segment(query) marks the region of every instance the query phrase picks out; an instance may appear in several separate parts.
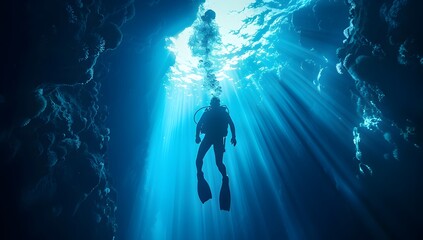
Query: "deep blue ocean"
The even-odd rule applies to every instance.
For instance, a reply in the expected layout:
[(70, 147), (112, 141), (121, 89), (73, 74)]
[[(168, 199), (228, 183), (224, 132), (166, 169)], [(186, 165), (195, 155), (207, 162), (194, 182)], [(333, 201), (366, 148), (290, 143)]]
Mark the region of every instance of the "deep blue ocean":
[[(199, 8), (196, 21), (182, 31), (165, 38), (165, 45), (172, 62), (164, 77), (156, 80), (161, 82), (159, 90), (153, 95), (148, 95), (151, 111), (148, 119), (153, 122), (146, 147), (140, 153), (145, 160), (139, 170), (140, 179), (135, 192), (136, 198), (128, 227), (129, 239), (362, 239), (370, 237), (374, 239), (389, 239), (391, 227), (399, 227), (397, 233), (407, 232), (407, 227), (398, 226), (395, 218), (388, 213), (384, 215), (384, 208), (391, 208), (401, 197), (391, 201), (377, 200), (376, 185), (369, 186), (366, 181), (384, 171), (383, 163), (371, 160), (374, 153), (390, 164), (400, 162), (400, 154), (394, 139), (400, 132), (384, 127), (383, 115), (373, 102), (383, 96), (383, 92), (364, 86), (360, 90), (368, 92), (366, 99), (354, 92), (354, 77), (342, 70), (335, 51), (348, 36), (348, 31), (328, 32), (314, 36), (312, 31), (309, 44), (299, 37), (301, 32), (307, 31), (307, 20), (292, 14), (297, 10), (309, 7), (312, 1), (224, 1), (208, 0)], [(203, 111), (194, 116), (196, 110), (209, 105), (211, 96), (218, 96), (227, 107), (236, 127), (238, 144), (234, 148), (227, 138), (224, 162), (227, 168), (232, 198), (231, 208), (229, 212), (219, 210), (219, 194), (222, 178), (216, 166), (212, 149), (205, 156), (203, 170), (212, 191), (212, 199), (202, 205), (198, 197), (195, 162), (198, 146), (195, 142), (195, 125)], [(325, 13), (345, 15), (345, 21), (328, 23), (334, 26), (348, 27), (347, 13)], [(213, 10), (216, 16), (210, 23), (202, 19), (207, 10)], [(301, 30), (292, 27), (299, 21), (305, 21)], [(164, 60), (156, 59), (155, 65), (159, 68)], [(412, 211), (403, 206), (400, 211)]]
[[(292, 240), (423, 239), (423, 36), (422, 19), (423, 0), (73, 0), (15, 0), (5, 2), (1, 9), (3, 58), (0, 79), (0, 160), (1, 220), (0, 239), (85, 240), (267, 240)], [(236, 129), (236, 146), (230, 130), (224, 142), (213, 139), (225, 130), (210, 131), (210, 125), (203, 122), (208, 118), (224, 120)], [(218, 147), (208, 151), (204, 158), (203, 175), (197, 173), (201, 161), (196, 158), (200, 148), (212, 142)], [(225, 142), (223, 158), (227, 176), (221, 163), (215, 156), (222, 148)], [(202, 176), (210, 185), (211, 199), (203, 193), (206, 188)], [(200, 125), (207, 133), (196, 137)], [(224, 107), (216, 108), (216, 96)]]

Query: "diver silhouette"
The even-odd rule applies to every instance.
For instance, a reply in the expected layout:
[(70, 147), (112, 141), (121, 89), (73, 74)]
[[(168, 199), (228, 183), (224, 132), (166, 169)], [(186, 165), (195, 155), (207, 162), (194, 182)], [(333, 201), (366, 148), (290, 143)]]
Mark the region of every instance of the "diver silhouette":
[[(205, 155), (213, 144), (216, 164), (223, 177), (219, 200), (221, 210), (229, 211), (231, 198), (230, 199), (229, 180), (227, 174), (225, 165), (223, 163), (223, 155), (225, 151), (225, 142), (228, 131), (227, 129), (229, 124), (232, 136), (231, 142), (235, 147), (237, 143), (234, 124), (225, 106), (220, 106), (220, 99), (217, 97), (212, 97), (210, 103), (210, 107), (207, 108), (201, 117), (196, 128), (196, 137), (195, 141), (197, 144), (201, 142), (197, 155), (196, 161), (198, 185), (198, 192), (201, 202), (203, 203), (212, 198), (211, 191), (202, 171), (203, 159)], [(205, 135), (202, 141), (200, 137), (200, 133), (204, 133)]]

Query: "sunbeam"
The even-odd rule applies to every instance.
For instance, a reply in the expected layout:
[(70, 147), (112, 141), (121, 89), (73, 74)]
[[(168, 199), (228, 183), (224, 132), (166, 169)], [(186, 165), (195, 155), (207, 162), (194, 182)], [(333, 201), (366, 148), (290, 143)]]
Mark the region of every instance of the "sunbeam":
[[(288, 31), (290, 14), (294, 11), (308, 5), (310, 1), (298, 1), (275, 5), (252, 1), (229, 1), (223, 2), (209, 0), (200, 8), (197, 21), (178, 35), (168, 39), (168, 49), (175, 57), (175, 63), (168, 72), (164, 91), (158, 97), (146, 167), (138, 194), (139, 204), (133, 214), (132, 239), (311, 239), (319, 228), (332, 228), (315, 223), (320, 218), (333, 217), (333, 222), (342, 217), (325, 210), (345, 212), (344, 203), (355, 198), (349, 197), (356, 187), (350, 180), (353, 151), (351, 151), (352, 137), (350, 126), (344, 121), (354, 118), (316, 84), (329, 61), (325, 56), (299, 46), (294, 35)], [(215, 164), (213, 151), (209, 151), (204, 160), (203, 170), (212, 190), (213, 198), (203, 205), (198, 198), (195, 159), (198, 147), (195, 143), (195, 125), (193, 118), (195, 111), (209, 102), (212, 94), (219, 94), (223, 104), (227, 105), (237, 130), (238, 145), (234, 147), (227, 143), (224, 159), (230, 181), (232, 204), (230, 212), (220, 211), (218, 202), (220, 186), (222, 182), (221, 176)], [(201, 31), (201, 17), (208, 8), (216, 12), (216, 19), (213, 31), (216, 41), (204, 47), (214, 47), (201, 55), (202, 50), (193, 45), (192, 36)], [(221, 93), (204, 83), (211, 74), (217, 82)], [(305, 67), (311, 63), (317, 70), (314, 75)], [(343, 156), (336, 155), (334, 150), (344, 152)], [(332, 204), (327, 203), (324, 199), (332, 199)], [(343, 136), (351, 136), (348, 140)]]

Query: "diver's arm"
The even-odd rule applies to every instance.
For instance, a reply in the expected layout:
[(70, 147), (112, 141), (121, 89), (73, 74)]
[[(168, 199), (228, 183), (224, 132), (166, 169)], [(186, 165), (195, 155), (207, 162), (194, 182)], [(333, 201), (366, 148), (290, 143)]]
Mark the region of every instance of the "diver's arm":
[(232, 135), (231, 142), (235, 147), (237, 142), (236, 137), (235, 126), (230, 116), (228, 114), (228, 121), (230, 128), (231, 133)]
[(200, 134), (201, 128), (202, 124), (203, 126), (204, 118), (204, 113), (197, 124), (196, 128), (195, 141), (197, 144), (201, 142)]

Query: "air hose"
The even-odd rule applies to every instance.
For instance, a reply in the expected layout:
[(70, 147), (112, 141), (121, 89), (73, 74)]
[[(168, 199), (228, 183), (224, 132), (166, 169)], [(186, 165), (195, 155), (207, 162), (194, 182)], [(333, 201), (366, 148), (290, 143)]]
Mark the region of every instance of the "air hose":
[(195, 124), (199, 124), (198, 123), (196, 120), (196, 116), (199, 111), (206, 108), (209, 108), (211, 106), (205, 106), (200, 108), (195, 112), (194, 116), (194, 120)]

